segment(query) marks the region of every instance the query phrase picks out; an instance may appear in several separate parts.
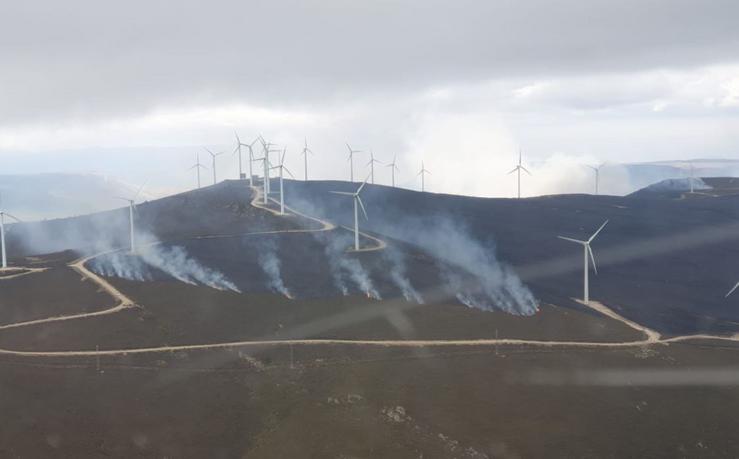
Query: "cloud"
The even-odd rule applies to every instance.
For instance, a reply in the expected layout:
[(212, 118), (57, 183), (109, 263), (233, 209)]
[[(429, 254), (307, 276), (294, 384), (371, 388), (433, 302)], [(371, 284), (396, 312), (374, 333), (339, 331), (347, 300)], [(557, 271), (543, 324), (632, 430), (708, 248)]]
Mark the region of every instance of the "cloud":
[(0, 122), (7, 124), (64, 117), (90, 120), (102, 116), (114, 118), (152, 111), (163, 107), (218, 106), (233, 103), (256, 105), (317, 105), (335, 98), (346, 100), (357, 94), (388, 93), (400, 94), (421, 87), (496, 79), (642, 70), (646, 68), (682, 68), (735, 60), (739, 33), (734, 23), (739, 7), (733, 0), (698, 2), (686, 0), (613, 1), (533, 0), (512, 2), (419, 0), (363, 2), (348, 2), (341, 0), (214, 1), (207, 4), (193, 0), (175, 2), (162, 0), (116, 3), (81, 0), (60, 3), (32, 0), (5, 4), (0, 22), (3, 68), (0, 78)]

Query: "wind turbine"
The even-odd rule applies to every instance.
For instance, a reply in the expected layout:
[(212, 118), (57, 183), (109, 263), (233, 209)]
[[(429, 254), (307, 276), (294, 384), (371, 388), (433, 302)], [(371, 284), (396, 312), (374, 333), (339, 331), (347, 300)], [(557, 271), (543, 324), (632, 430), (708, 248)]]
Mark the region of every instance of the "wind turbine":
[(203, 169), (207, 169), (207, 167), (206, 167), (199, 162), (199, 153), (196, 153), (196, 163), (188, 170), (196, 169), (197, 175), (197, 184), (198, 190), (201, 186), (200, 171), (201, 167)]
[(690, 180), (689, 178), (690, 186), (690, 193), (693, 194), (694, 192), (694, 167), (692, 161), (689, 163), (690, 173)]
[(0, 211), (0, 240), (2, 264), (1, 268), (7, 268), (6, 248), (5, 233), (5, 216), (9, 217), (21, 224), (21, 220), (14, 216), (6, 212)]
[(595, 195), (599, 195), (599, 172), (600, 170), (603, 166), (603, 164), (599, 164), (598, 166), (591, 166), (589, 165), (587, 166), (595, 172)]
[(304, 180), (307, 181), (308, 179), (308, 154), (314, 155), (313, 154), (312, 150), (309, 149), (307, 145), (307, 138), (305, 138), (304, 148), (303, 149), (302, 154), (304, 157)]
[(425, 175), (426, 173), (430, 174), (431, 172), (425, 169), (423, 161), (422, 162), (422, 167), (417, 176), (420, 175), (421, 177), (421, 191), (424, 192), (425, 190)]
[(130, 253), (136, 253), (135, 236), (134, 213), (136, 210), (135, 200), (144, 188), (145, 184), (139, 188), (139, 189), (133, 197), (134, 198), (116, 197), (119, 199), (125, 201), (129, 203), (129, 220), (130, 242)]
[(597, 275), (597, 269), (592, 249), (590, 245), (599, 233), (607, 224), (609, 220), (606, 220), (588, 240), (584, 241), (561, 236), (558, 236), (558, 238), (568, 241), (577, 243), (582, 245), (584, 250), (584, 272), (583, 276), (584, 282), (583, 301), (585, 304), (589, 304), (589, 262), (588, 257), (592, 260), (594, 273)]
[(359, 215), (358, 211), (361, 210), (366, 220), (368, 220), (368, 217), (360, 196), (360, 194), (369, 179), (369, 174), (364, 182), (360, 186), (355, 193), (336, 191), (331, 191), (331, 193), (342, 195), (351, 196), (354, 202), (354, 228), (355, 250), (358, 251), (360, 250), (359, 241)]
[(399, 170), (396, 165), (396, 156), (398, 155), (394, 155), (394, 157), (392, 163), (387, 164), (386, 167), (391, 167), (392, 185), (392, 187), (395, 187), (395, 172), (396, 170), (400, 171)]
[(252, 178), (253, 177), (252, 164), (254, 160), (253, 157), (253, 152), (252, 148), (254, 144), (258, 139), (256, 139), (250, 144), (246, 144), (241, 142), (239, 137), (236, 131), (234, 131), (235, 136), (237, 141), (237, 145), (233, 152), (234, 154), (238, 153), (239, 175), (239, 179), (241, 179), (243, 175), (242, 164), (242, 152), (241, 147), (243, 146), (249, 149), (249, 185), (252, 186), (253, 185)]
[(353, 150), (347, 142), (346, 145), (349, 151), (349, 154), (348, 159), (350, 163), (350, 181), (353, 182), (353, 157), (355, 153), (361, 153), (361, 151), (359, 150)]
[(263, 137), (259, 136), (260, 142), (262, 143), (264, 154), (264, 159), (263, 163), (264, 171), (264, 185), (265, 193), (264, 202), (266, 205), (268, 196), (271, 192), (270, 169), (272, 164), (270, 160), (270, 154), (276, 152), (279, 154), (280, 150), (276, 149), (269, 148), (277, 145), (270, 142), (266, 142)]
[(531, 173), (523, 166), (522, 165), (522, 153), (520, 149), (519, 152), (519, 160), (517, 166), (512, 170), (508, 173), (509, 175), (514, 172), (517, 172), (518, 180), (518, 192), (517, 196), (520, 200), (521, 194), (521, 172), (522, 170), (526, 172), (527, 174), (531, 175)]
[(375, 181), (374, 180), (374, 164), (376, 163), (381, 164), (381, 162), (380, 161), (375, 159), (373, 153), (373, 152), (370, 148), (370, 153), (371, 157), (370, 161), (366, 164), (370, 166), (371, 173), (370, 171), (370, 178), (371, 176), (370, 182), (374, 185)]
[(286, 153), (286, 146), (283, 150), (283, 153), (280, 159), (280, 163), (276, 166), (272, 167), (272, 169), (279, 169), (279, 174), (280, 196), (280, 214), (284, 216), (284, 198), (283, 175), (283, 171), (286, 171), (290, 176), (294, 178), (293, 174), (289, 170), (285, 165), (284, 167), (284, 161)]
[(213, 153), (210, 149), (206, 148), (204, 149), (210, 154), (212, 158), (213, 178), (213, 182), (214, 186), (217, 182), (216, 175), (216, 157), (224, 153), (225, 152)]

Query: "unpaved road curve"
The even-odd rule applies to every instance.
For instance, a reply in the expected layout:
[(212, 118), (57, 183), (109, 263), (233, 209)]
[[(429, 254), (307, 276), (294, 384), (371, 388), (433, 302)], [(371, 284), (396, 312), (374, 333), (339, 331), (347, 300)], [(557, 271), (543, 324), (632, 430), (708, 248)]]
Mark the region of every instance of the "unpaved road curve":
[(32, 274), (37, 273), (44, 272), (50, 268), (41, 268), (19, 267), (14, 267), (12, 268), (0, 268), (0, 272), (5, 270), (12, 271), (17, 271), (15, 270), (22, 271), (15, 274), (11, 274), (6, 276), (1, 276), (0, 281), (8, 280), (13, 279)]
[[(218, 343), (104, 350), (48, 351), (23, 351), (0, 349), (0, 355), (8, 355), (34, 357), (64, 357), (118, 355), (152, 353), (242, 347), (277, 346), (291, 345), (305, 346), (338, 345), (391, 347), (411, 347), (415, 348), (428, 347), (465, 346), (471, 347), (482, 346), (515, 345), (519, 346), (589, 348), (619, 348), (671, 343), (693, 340), (719, 340), (739, 342), (739, 333), (732, 336), (700, 335), (688, 335), (663, 339), (658, 332), (624, 317), (599, 302), (592, 301), (587, 306), (604, 315), (644, 334), (646, 339), (633, 341), (617, 342), (557, 341), (515, 339), (423, 340), (368, 340), (322, 339), (253, 340)], [(91, 259), (115, 251), (109, 251), (79, 259), (69, 265), (83, 276), (98, 284), (119, 302), (111, 309), (96, 312), (56, 317), (0, 326), (0, 330), (51, 322), (92, 317), (113, 313), (136, 306), (134, 302), (101, 277), (87, 269), (84, 264)], [(202, 236), (193, 239), (236, 237), (251, 235), (324, 231), (329, 231), (337, 228), (332, 223), (310, 216), (299, 213), (287, 207), (294, 214), (321, 223), (321, 228), (312, 230), (304, 229), (265, 231), (238, 235)], [(258, 199), (262, 196), (260, 188), (252, 187), (256, 194), (251, 204), (256, 207), (280, 215), (277, 211), (261, 204)], [(378, 242), (378, 246), (369, 250), (377, 250), (385, 247), (385, 242), (363, 233), (362, 235)]]

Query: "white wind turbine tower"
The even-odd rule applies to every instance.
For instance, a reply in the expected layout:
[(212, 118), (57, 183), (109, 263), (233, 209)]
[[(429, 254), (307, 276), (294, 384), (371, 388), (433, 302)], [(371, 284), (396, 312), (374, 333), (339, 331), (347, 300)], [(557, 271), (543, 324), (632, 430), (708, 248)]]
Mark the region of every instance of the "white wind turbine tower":
[(394, 155), (394, 157), (392, 163), (387, 164), (386, 167), (391, 167), (392, 187), (395, 187), (395, 172), (396, 170), (400, 171), (399, 170), (396, 165), (396, 156), (398, 155)]
[(2, 268), (7, 268), (6, 246), (5, 235), (5, 216), (9, 217), (18, 222), (21, 223), (21, 220), (14, 216), (1, 210), (0, 211), (0, 239)]
[(584, 271), (583, 275), (584, 282), (583, 301), (585, 304), (589, 304), (589, 262), (588, 258), (592, 259), (594, 273), (597, 275), (597, 269), (592, 249), (590, 245), (599, 233), (607, 224), (609, 220), (606, 220), (590, 238), (585, 241), (559, 236), (558, 238), (572, 242), (574, 242), (582, 245), (584, 250)]
[(251, 144), (246, 144), (240, 141), (239, 135), (235, 132), (234, 133), (237, 141), (237, 145), (233, 152), (234, 154), (238, 153), (239, 175), (239, 179), (241, 179), (243, 175), (242, 164), (242, 153), (241, 146), (248, 148), (249, 152), (249, 185), (252, 186), (253, 184), (253, 172), (252, 165), (254, 160), (253, 155), (253, 144), (259, 139), (255, 139)]
[(517, 198), (519, 198), (520, 200), (521, 194), (521, 172), (522, 170), (526, 172), (527, 174), (531, 175), (531, 173), (523, 166), (522, 165), (522, 153), (520, 149), (519, 151), (519, 160), (517, 166), (512, 170), (508, 173), (509, 175), (514, 172), (517, 172), (518, 178), (518, 189)]
[(689, 162), (690, 176), (689, 180), (690, 184), (690, 193), (693, 194), (694, 192), (694, 166), (692, 162), (693, 161)]
[(598, 166), (592, 166), (588, 165), (587, 167), (588, 167), (594, 171), (595, 175), (595, 195), (599, 195), (599, 174), (600, 170), (603, 166), (603, 164), (599, 164)]
[(370, 149), (370, 154), (371, 158), (367, 165), (370, 166), (370, 181), (373, 185), (375, 184), (374, 177), (374, 164), (376, 163), (381, 164), (381, 162), (380, 161), (375, 159), (373, 153), (372, 149)]
[(308, 148), (307, 142), (307, 138), (305, 138), (304, 141), (304, 147), (302, 151), (302, 155), (304, 156), (304, 180), (307, 181), (308, 179), (308, 156), (309, 154), (313, 155), (313, 154), (312, 150)]
[(417, 176), (421, 175), (421, 191), (424, 192), (425, 190), (425, 175), (426, 173), (430, 174), (431, 172), (425, 169), (423, 161), (422, 162), (422, 167)]
[(272, 169), (279, 169), (279, 175), (280, 197), (280, 214), (284, 216), (284, 196), (283, 175), (283, 171), (286, 171), (290, 176), (294, 178), (293, 174), (289, 170), (285, 165), (284, 167), (284, 161), (286, 153), (286, 146), (283, 150), (283, 153), (280, 159), (280, 163), (276, 166), (272, 167)]
[(351, 196), (354, 202), (354, 230), (355, 250), (358, 251), (360, 250), (359, 241), (359, 210), (360, 208), (366, 220), (368, 220), (368, 217), (360, 196), (360, 194), (369, 179), (369, 175), (365, 180), (360, 186), (355, 193), (336, 191), (331, 191), (331, 193), (342, 195)]
[(214, 153), (210, 150), (207, 148), (204, 149), (211, 155), (212, 159), (213, 178), (213, 182), (214, 186), (217, 182), (216, 173), (216, 157), (224, 153), (225, 152)]
[(197, 184), (198, 190), (201, 186), (200, 169), (207, 169), (207, 167), (206, 167), (199, 162), (199, 153), (196, 153), (196, 162), (191, 168), (190, 166), (190, 170), (195, 169), (197, 174)]
[(266, 142), (260, 135), (258, 138), (262, 144), (264, 156), (255, 160), (261, 160), (263, 164), (263, 172), (264, 176), (263, 185), (263, 202), (265, 205), (268, 204), (268, 198), (271, 191), (270, 177), (271, 163), (269, 157), (270, 153), (275, 152), (280, 150), (273, 150), (269, 148), (275, 144)]
[(348, 159), (349, 163), (350, 161), (350, 181), (353, 182), (353, 158), (355, 153), (361, 153), (361, 151), (359, 150), (353, 150), (348, 143), (346, 143), (349, 152)]
[(135, 233), (134, 214), (136, 211), (136, 206), (135, 201), (138, 196), (144, 188), (145, 184), (139, 188), (139, 189), (133, 197), (134, 198), (116, 197), (129, 203), (129, 220), (130, 242), (130, 253), (136, 253), (135, 237)]

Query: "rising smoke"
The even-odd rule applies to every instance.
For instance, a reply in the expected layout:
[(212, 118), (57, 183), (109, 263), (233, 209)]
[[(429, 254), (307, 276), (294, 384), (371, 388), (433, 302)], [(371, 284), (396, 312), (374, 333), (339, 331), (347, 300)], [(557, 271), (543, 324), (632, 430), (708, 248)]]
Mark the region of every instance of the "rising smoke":
[(283, 281), (281, 273), (281, 264), (277, 254), (277, 247), (274, 238), (266, 238), (258, 246), (258, 261), (261, 268), (268, 278), (268, 286), (273, 291), (281, 294), (288, 298), (294, 299), (290, 292), (286, 287)]
[(407, 275), (406, 270), (406, 265), (402, 253), (393, 247), (388, 247), (384, 252), (384, 258), (390, 265), (390, 275), (392, 280), (401, 291), (405, 299), (409, 302), (414, 302), (422, 305), (424, 302), (422, 297), (412, 285), (410, 280)]
[(152, 242), (153, 236), (145, 237), (140, 237), (148, 242), (140, 245), (135, 255), (124, 253), (120, 251), (94, 258), (90, 263), (90, 269), (102, 275), (140, 281), (148, 281), (156, 278), (157, 273), (162, 273), (187, 284), (196, 285), (205, 285), (215, 289), (239, 292), (238, 288), (220, 272), (202, 265), (187, 253), (182, 246), (165, 246), (157, 241)]
[(345, 233), (328, 235), (324, 233), (315, 233), (314, 235), (324, 244), (325, 250), (335, 287), (345, 295), (350, 293), (345, 281), (346, 276), (363, 294), (374, 299), (380, 300), (382, 297), (375, 287), (370, 276), (361, 264), (359, 260), (346, 253), (347, 248), (351, 246), (351, 238)]

